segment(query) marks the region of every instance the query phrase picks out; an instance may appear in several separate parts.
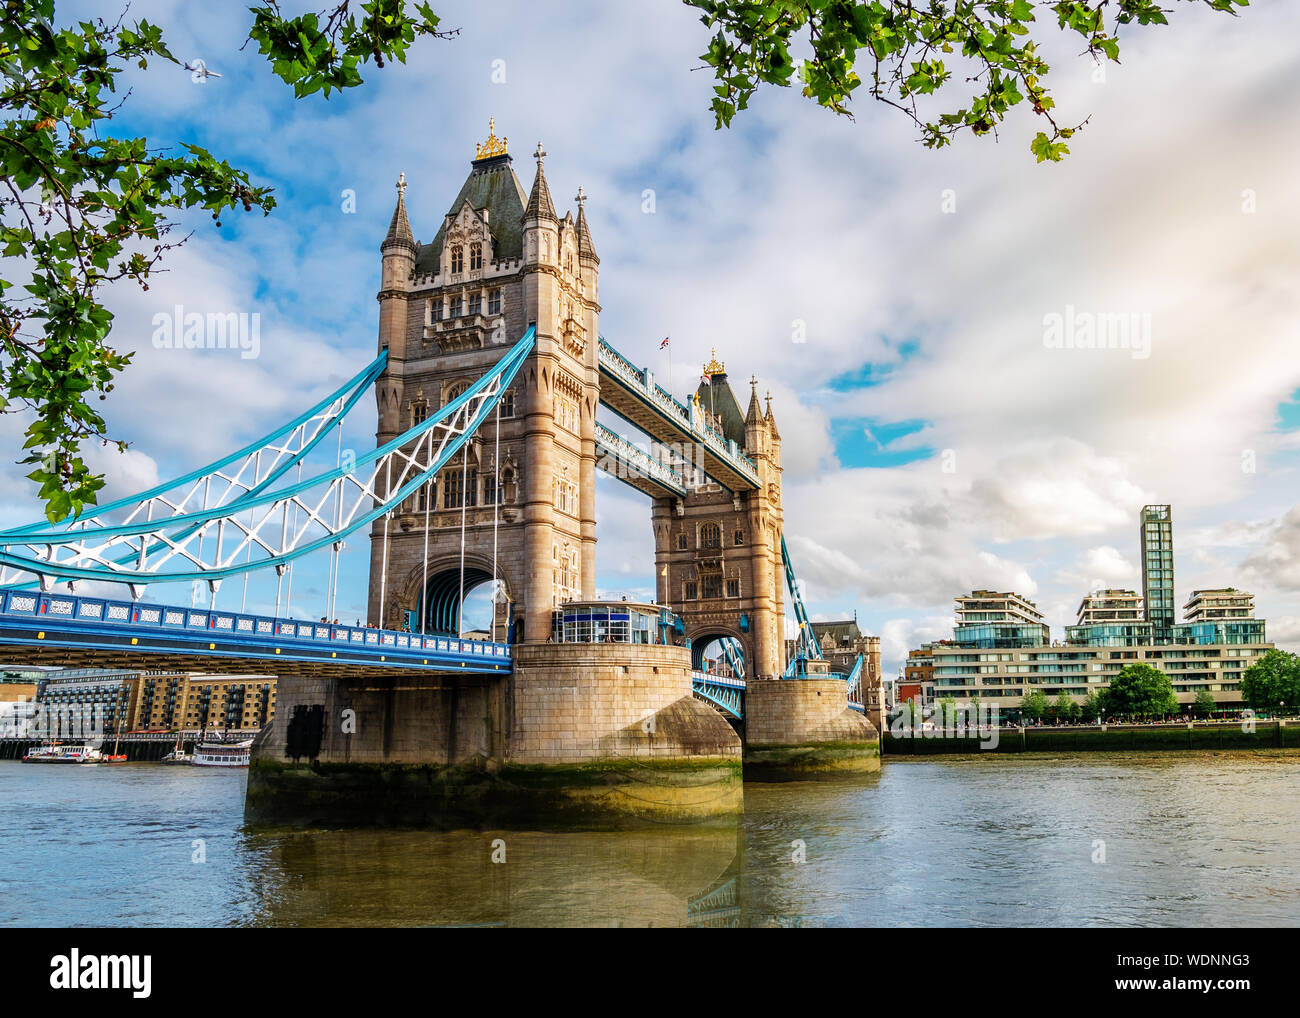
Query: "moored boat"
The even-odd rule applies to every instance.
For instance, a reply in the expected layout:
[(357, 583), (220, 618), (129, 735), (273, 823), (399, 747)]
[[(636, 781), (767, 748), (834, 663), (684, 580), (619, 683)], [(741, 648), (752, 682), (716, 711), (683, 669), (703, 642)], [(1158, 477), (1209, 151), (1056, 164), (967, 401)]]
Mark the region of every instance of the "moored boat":
[(98, 764), (102, 762), (102, 754), (97, 748), (85, 745), (69, 745), (54, 742), (42, 744), (27, 751), (22, 762), (70, 764)]
[(196, 747), (192, 761), (195, 766), (216, 767), (247, 767), (250, 761), (252, 738), (236, 742), (203, 741)]

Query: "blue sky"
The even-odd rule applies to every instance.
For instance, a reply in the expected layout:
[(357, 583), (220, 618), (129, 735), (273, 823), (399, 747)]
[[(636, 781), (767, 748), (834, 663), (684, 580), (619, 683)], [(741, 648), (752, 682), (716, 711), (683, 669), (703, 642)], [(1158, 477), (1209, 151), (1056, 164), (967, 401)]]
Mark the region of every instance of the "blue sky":
[[(1064, 165), (1035, 165), (1024, 115), (993, 140), (964, 139), (941, 153), (924, 150), (899, 115), (860, 102), (854, 122), (811, 107), (792, 90), (761, 95), (728, 132), (713, 130), (707, 71), (695, 70), (708, 36), (691, 11), (669, 0), (628, 4), (434, 3), (456, 40), (419, 43), (406, 66), (367, 70), (367, 85), (349, 95), (296, 102), (244, 40), (250, 17), (242, 7), (138, 1), (130, 14), (160, 23), (175, 52), (223, 74), (200, 85), (170, 66), (139, 73), (114, 131), (204, 145), (277, 191), (275, 213), (185, 222), (195, 233), (148, 292), (115, 291), (115, 343), (139, 353), (107, 411), (113, 430), (133, 444), (126, 458), (97, 453), (115, 497), (192, 468), (274, 427), (354, 373), (374, 355), (380, 242), (392, 210), (396, 175), (403, 171), (416, 238), (430, 240), (494, 115), (527, 187), (537, 140), (544, 140), (550, 186), (562, 213), (581, 183), (601, 264), (601, 331), (631, 358), (668, 377), (658, 339), (672, 335), (674, 387), (682, 397), (715, 346), (737, 383), (755, 373), (768, 391), (784, 441), (786, 532), (815, 617), (857, 617), (884, 640), (887, 677), (909, 647), (951, 628), (951, 597), (974, 586), (1015, 589), (1037, 600), (1059, 628), (1089, 588), (1137, 585), (1137, 511), (1144, 502), (1173, 503), (1179, 595), (1201, 585), (1250, 587), (1276, 641), (1300, 645), (1300, 513), (1295, 512), (1300, 416), (1295, 294), (1300, 112), (1277, 98), (1300, 92), (1300, 62), (1289, 44), (1300, 24), (1292, 5), (1258, 5), (1238, 19), (1179, 9), (1172, 30), (1133, 31), (1122, 64), (1098, 82), (1072, 43), (1050, 42), (1059, 108), (1092, 120)], [(654, 589), (648, 503), (605, 478), (598, 483), (600, 588), (648, 595)], [(177, 303), (196, 310), (254, 310), (262, 316), (262, 356), (251, 362), (217, 351), (158, 352), (149, 343), (151, 315)], [(1150, 357), (1119, 350), (1054, 350), (1043, 344), (1044, 316), (1065, 309), (1151, 314)], [(363, 615), (367, 551), (356, 539), (344, 554), (339, 617)], [(298, 569), (294, 606), (303, 615), (324, 611), (325, 561)], [(0, 514), (16, 523), (38, 514), (30, 489), (12, 466)], [(361, 451), (373, 442), (373, 403), (344, 441)], [(273, 604), (273, 583), (253, 581), (249, 608)]]

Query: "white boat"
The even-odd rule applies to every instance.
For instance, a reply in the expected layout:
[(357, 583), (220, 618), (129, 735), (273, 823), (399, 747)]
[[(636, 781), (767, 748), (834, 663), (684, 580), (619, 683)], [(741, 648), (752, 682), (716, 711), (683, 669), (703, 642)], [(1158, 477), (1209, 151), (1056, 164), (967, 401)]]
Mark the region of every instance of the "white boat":
[(194, 766), (216, 767), (248, 767), (250, 762), (252, 738), (236, 742), (206, 741), (200, 742), (195, 750), (192, 761)]
[(85, 745), (66, 745), (58, 743), (47, 743), (31, 749), (24, 755), (23, 762), (69, 764), (97, 764), (101, 762), (102, 755), (99, 749)]
[(188, 765), (193, 762), (193, 756), (184, 752), (182, 736), (178, 736), (176, 743), (173, 749), (159, 761), (164, 764), (181, 764)]

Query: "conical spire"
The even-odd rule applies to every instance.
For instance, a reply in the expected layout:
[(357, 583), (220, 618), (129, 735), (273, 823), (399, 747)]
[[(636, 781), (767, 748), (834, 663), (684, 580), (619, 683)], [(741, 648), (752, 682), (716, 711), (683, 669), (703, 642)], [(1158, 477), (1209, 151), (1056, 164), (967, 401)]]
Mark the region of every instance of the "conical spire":
[(771, 395), (769, 390), (766, 394), (766, 401), (767, 407), (765, 421), (770, 430), (771, 437), (779, 441), (780, 435), (776, 426), (771, 407)]
[(763, 423), (763, 416), (759, 404), (759, 400), (756, 389), (757, 381), (755, 377), (751, 377), (751, 397), (746, 415), (745, 422), (747, 427)]
[(537, 161), (537, 171), (523, 216), (525, 221), (548, 218), (554, 222), (557, 218), (544, 173), (543, 162), (546, 154), (540, 141), (534, 154)]
[(579, 211), (576, 225), (578, 242), (578, 249), (580, 258), (592, 260), (595, 264), (599, 264), (599, 259), (594, 249), (585, 212), (586, 194), (580, 186), (575, 199), (579, 207)]
[(381, 245), (381, 251), (393, 245), (404, 245), (414, 250), (415, 244), (404, 200), (404, 193), (406, 186), (404, 172), (399, 177), (397, 182), (398, 198), (386, 237)]

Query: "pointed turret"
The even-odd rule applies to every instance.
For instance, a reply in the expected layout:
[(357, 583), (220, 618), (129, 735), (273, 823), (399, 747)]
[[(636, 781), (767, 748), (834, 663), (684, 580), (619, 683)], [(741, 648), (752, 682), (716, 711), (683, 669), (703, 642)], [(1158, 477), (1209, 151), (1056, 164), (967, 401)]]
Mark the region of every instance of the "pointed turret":
[(765, 422), (769, 429), (773, 439), (779, 441), (781, 437), (777, 429), (771, 407), (771, 402), (772, 398), (769, 390), (766, 394), (766, 400), (767, 408), (765, 418)]
[(557, 221), (555, 210), (544, 173), (544, 160), (546, 153), (539, 141), (535, 156), (537, 163), (537, 171), (523, 216), (524, 221), (548, 219), (553, 222)]
[(586, 196), (580, 185), (575, 199), (579, 207), (579, 211), (576, 226), (578, 238), (578, 247), (580, 262), (599, 265), (599, 259), (595, 251), (585, 213), (585, 204)]
[(763, 417), (756, 391), (757, 382), (756, 377), (751, 377), (751, 395), (745, 419), (745, 424), (747, 432), (749, 428), (763, 424)]
[(404, 192), (406, 184), (404, 173), (399, 176), (397, 188), (398, 194), (396, 206), (385, 238), (381, 245), (381, 252), (385, 252), (392, 247), (405, 247), (414, 252), (415, 244), (404, 199)]

